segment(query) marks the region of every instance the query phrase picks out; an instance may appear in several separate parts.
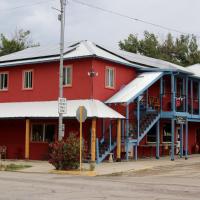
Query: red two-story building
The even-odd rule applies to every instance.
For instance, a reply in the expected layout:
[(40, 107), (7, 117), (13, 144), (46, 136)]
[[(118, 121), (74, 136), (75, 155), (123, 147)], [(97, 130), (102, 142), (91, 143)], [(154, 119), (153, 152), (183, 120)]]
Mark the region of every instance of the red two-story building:
[[(99, 163), (106, 159), (111, 152), (116, 160), (154, 156), (158, 157), (166, 155), (170, 155), (173, 161), (176, 154), (182, 157), (188, 158), (188, 154), (199, 153), (200, 137), (200, 129), (199, 125), (200, 119), (200, 66), (196, 65), (186, 68), (168, 62), (118, 50), (111, 50), (88, 41), (82, 41), (66, 45), (64, 56), (64, 75), (63, 85), (64, 95), (67, 99), (67, 112), (64, 116), (65, 138), (71, 133), (79, 134), (79, 124), (76, 118), (76, 111), (79, 106), (86, 106), (88, 117), (83, 126), (83, 135), (88, 152), (84, 159)], [(59, 78), (59, 46), (50, 46), (48, 47), (33, 47), (8, 55), (0, 57), (0, 147), (6, 148), (6, 157), (12, 159), (48, 159), (48, 147), (50, 143), (58, 139), (58, 108)]]

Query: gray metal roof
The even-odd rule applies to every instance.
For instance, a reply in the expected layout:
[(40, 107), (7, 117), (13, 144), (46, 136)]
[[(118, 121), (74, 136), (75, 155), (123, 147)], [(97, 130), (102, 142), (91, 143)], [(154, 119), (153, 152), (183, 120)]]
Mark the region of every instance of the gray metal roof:
[[(35, 63), (52, 61), (59, 60), (59, 47), (58, 45), (56, 46), (38, 47), (34, 47), (26, 49), (25, 50), (14, 53), (4, 56), (0, 57), (0, 67), (11, 66), (29, 63)], [(64, 54), (64, 58), (65, 60), (78, 58), (91, 57), (96, 57), (108, 60), (114, 62), (122, 64), (128, 66), (134, 67), (134, 64), (131, 63), (122, 58), (117, 55), (112, 54), (112, 53), (101, 48), (92, 42), (88, 41), (80, 41), (82, 42), (72, 43), (67, 43), (65, 46)]]
[(188, 66), (187, 69), (191, 72), (194, 74), (192, 76), (196, 78), (200, 78), (200, 64), (193, 64), (195, 65)]
[(163, 74), (163, 72), (145, 72), (143, 73), (142, 73), (133, 80), (118, 92), (106, 101), (106, 103), (128, 103), (132, 101), (140, 95), (150, 86), (158, 80)]

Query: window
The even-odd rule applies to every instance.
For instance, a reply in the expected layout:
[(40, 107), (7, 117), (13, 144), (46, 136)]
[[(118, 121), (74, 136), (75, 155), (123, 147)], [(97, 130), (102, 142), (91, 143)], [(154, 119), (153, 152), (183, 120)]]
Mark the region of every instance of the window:
[(23, 86), (24, 89), (32, 89), (33, 87), (33, 71), (31, 70), (27, 71), (24, 71), (24, 75), (23, 80), (24, 81)]
[(66, 86), (72, 86), (72, 66), (67, 66), (63, 68), (63, 85)]
[(6, 90), (8, 90), (8, 73), (7, 73), (3, 72), (5, 73), (0, 73), (0, 89), (1, 91)]
[(154, 143), (156, 142), (156, 133), (157, 129), (156, 131), (156, 125), (154, 125), (150, 130), (147, 135), (147, 142)]
[(110, 67), (107, 67), (106, 70), (106, 75), (105, 73), (106, 78), (105, 85), (107, 88), (114, 88), (115, 86), (115, 73), (114, 68)]
[(166, 124), (163, 128), (163, 142), (171, 142), (171, 124), (169, 123), (170, 124)]
[(52, 124), (32, 124), (31, 131), (31, 141), (34, 142), (47, 142), (49, 143), (54, 141), (54, 136), (55, 126)]

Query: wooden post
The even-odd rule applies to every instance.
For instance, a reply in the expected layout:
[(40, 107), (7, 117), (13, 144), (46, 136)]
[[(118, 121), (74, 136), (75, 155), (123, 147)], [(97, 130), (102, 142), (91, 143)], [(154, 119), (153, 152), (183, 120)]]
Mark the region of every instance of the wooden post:
[(93, 118), (92, 121), (92, 136), (91, 151), (91, 161), (94, 162), (95, 162), (96, 158), (96, 149), (95, 151), (96, 145), (96, 118)]
[(121, 161), (121, 121), (122, 120), (118, 119), (117, 124), (117, 160), (118, 162)]
[(29, 159), (30, 149), (29, 151), (30, 147), (29, 148), (30, 140), (30, 119), (26, 119), (26, 125), (25, 140), (25, 159)]

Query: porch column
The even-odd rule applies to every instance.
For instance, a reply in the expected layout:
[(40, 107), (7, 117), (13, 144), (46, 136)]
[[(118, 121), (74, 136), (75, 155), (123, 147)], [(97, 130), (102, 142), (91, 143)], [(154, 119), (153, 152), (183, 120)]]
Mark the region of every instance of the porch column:
[(198, 107), (199, 111), (198, 113), (200, 116), (200, 82), (198, 82)]
[(171, 108), (173, 112), (173, 116), (175, 112), (175, 86), (174, 82), (175, 84), (174, 74), (171, 74)]
[(174, 161), (174, 141), (175, 127), (175, 121), (173, 117), (171, 120), (171, 160)]
[(96, 148), (95, 150), (96, 146), (96, 118), (93, 118), (92, 121), (92, 139), (91, 143), (92, 141), (91, 146), (91, 161), (94, 162), (95, 162), (96, 158)]
[(121, 119), (118, 119), (117, 124), (117, 160), (118, 162), (121, 161)]
[(135, 151), (134, 149), (135, 155), (135, 159), (137, 162), (138, 158), (138, 145), (137, 144), (133, 147), (135, 147)]
[(190, 88), (191, 92), (190, 90), (191, 99), (190, 97), (191, 101), (191, 114), (193, 114), (193, 80), (191, 80), (190, 83)]
[(137, 142), (139, 140), (140, 128), (140, 99), (138, 96), (137, 101)]
[(159, 159), (160, 157), (160, 121), (158, 121), (156, 125), (156, 159)]
[(126, 160), (128, 160), (129, 150), (129, 143), (128, 139), (129, 135), (129, 106), (127, 103), (126, 110)]
[(25, 159), (29, 159), (30, 153), (30, 119), (26, 119), (26, 124), (25, 139)]
[(160, 82), (160, 110), (162, 113), (162, 105), (163, 103), (162, 102), (163, 98), (162, 100), (163, 94), (163, 77), (161, 77)]
[(188, 112), (188, 77), (186, 75), (186, 112)]
[(181, 124), (180, 127), (180, 156), (182, 159), (183, 155), (183, 124)]
[(188, 121), (187, 119), (185, 126), (185, 158), (187, 161), (188, 157)]

